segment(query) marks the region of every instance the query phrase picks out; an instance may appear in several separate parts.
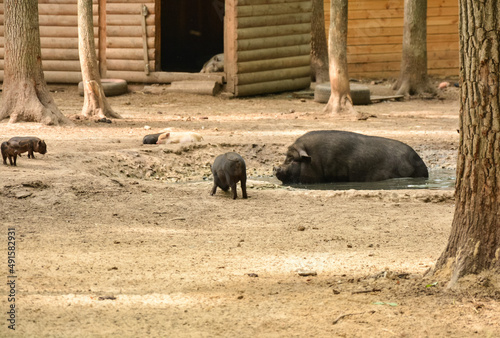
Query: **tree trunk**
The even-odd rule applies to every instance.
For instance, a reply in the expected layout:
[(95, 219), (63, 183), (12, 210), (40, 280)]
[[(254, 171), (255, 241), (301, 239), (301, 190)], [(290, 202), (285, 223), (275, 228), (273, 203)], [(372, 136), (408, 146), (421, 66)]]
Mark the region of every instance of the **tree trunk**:
[(496, 0), (489, 0), (482, 2), (471, 0), (460, 0), (460, 79), (461, 83), (460, 96), (460, 140), (456, 188), (456, 205), (454, 218), (448, 244), (436, 264), (435, 273), (451, 273), (450, 286), (454, 285), (459, 278), (467, 274), (476, 274), (487, 269), (500, 274), (500, 101), (499, 97), (500, 63), (500, 6)]
[(317, 83), (329, 82), (328, 63), (328, 52), (325, 28), (324, 1), (322, 0), (312, 0), (312, 13), (311, 36), (311, 79)]
[(53, 100), (45, 81), (42, 66), (39, 28), (38, 19), (38, 1), (34, 0), (25, 1), (5, 0), (4, 5), (4, 16), (5, 20), (4, 29), (5, 43), (4, 66), (3, 101), (0, 110), (0, 120), (10, 117), (9, 123), (14, 123), (22, 121), (29, 122), (40, 122), (47, 125), (56, 125), (70, 122), (60, 111)]
[(427, 0), (405, 0), (404, 5), (404, 22), (402, 58), (400, 76), (392, 88), (397, 91), (396, 95), (411, 95), (427, 93), (435, 94), (435, 90), (430, 83), (427, 73), (427, 43), (426, 39), (427, 35), (426, 29), (427, 11)]
[(331, 0), (330, 11), (329, 44), (328, 48), (329, 54), (329, 73), (331, 88), (331, 94), (328, 102), (324, 110), (325, 113), (330, 113), (337, 116), (346, 117), (356, 117), (356, 112), (353, 107), (352, 100), (350, 96), (350, 92), (347, 63), (347, 26), (348, 0)]
[(105, 96), (101, 83), (95, 48), (93, 28), (93, 23), (92, 0), (78, 0), (78, 27), (79, 55), (82, 74), (84, 97), (84, 102), (81, 115), (85, 118), (102, 118), (106, 117), (117, 118), (122, 118), (119, 114), (114, 112), (110, 106)]

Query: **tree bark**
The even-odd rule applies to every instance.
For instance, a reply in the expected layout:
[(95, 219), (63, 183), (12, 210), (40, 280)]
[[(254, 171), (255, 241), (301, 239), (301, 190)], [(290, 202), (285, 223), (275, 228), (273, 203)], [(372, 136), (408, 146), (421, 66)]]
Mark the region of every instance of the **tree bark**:
[(313, 0), (312, 5), (311, 39), (311, 80), (317, 83), (329, 82), (328, 63), (328, 52), (325, 28), (324, 0)]
[(356, 117), (356, 112), (354, 109), (350, 95), (347, 61), (347, 24), (348, 4), (348, 0), (331, 0), (330, 11), (329, 46), (328, 45), (329, 57), (329, 73), (331, 88), (331, 94), (328, 102), (324, 110), (325, 113), (329, 113), (341, 117)]
[(122, 118), (119, 114), (113, 111), (104, 93), (101, 82), (95, 49), (93, 23), (92, 0), (78, 0), (78, 27), (79, 55), (81, 68), (84, 93), (84, 102), (81, 115), (85, 118), (89, 119), (94, 118), (103, 118), (107, 117), (116, 118)]
[(3, 100), (0, 110), (0, 120), (10, 117), (9, 123), (14, 123), (22, 121), (29, 122), (40, 122), (47, 125), (57, 125), (71, 122), (60, 111), (55, 104), (46, 84), (42, 67), (39, 26), (38, 21), (38, 1), (34, 0), (19, 1), (11, 0), (5, 0), (4, 6), (5, 30), (4, 78), (3, 87)]
[(450, 235), (447, 246), (436, 264), (434, 273), (449, 273), (451, 277), (450, 286), (454, 285), (459, 278), (467, 274), (477, 274), (487, 269), (500, 274), (500, 106), (499, 91), (500, 69), (500, 4), (495, 0), (478, 1), (470, 0), (460, 0), (460, 97), (460, 142), (457, 168), (456, 197), (456, 207)]
[(392, 88), (397, 91), (396, 95), (411, 95), (427, 93), (435, 94), (436, 92), (429, 80), (427, 73), (427, 33), (426, 29), (427, 13), (427, 0), (405, 0), (404, 5), (404, 22), (402, 58), (400, 76)]

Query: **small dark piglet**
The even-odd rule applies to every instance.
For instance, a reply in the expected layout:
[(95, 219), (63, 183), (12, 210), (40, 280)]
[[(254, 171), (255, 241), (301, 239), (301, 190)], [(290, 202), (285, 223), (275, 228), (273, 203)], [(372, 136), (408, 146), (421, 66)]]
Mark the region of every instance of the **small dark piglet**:
[(8, 142), (3, 142), (1, 145), (1, 151), (3, 159), (3, 164), (7, 166), (7, 162), (6, 160), (8, 156), (10, 164), (12, 166), (16, 166), (16, 161), (18, 153), (17, 150), (16, 144), (12, 144), (9, 140)]
[(246, 184), (247, 177), (246, 174), (246, 167), (244, 159), (239, 154), (232, 152), (228, 152), (217, 157), (214, 162), (211, 168), (214, 178), (214, 184), (211, 193), (212, 197), (216, 193), (217, 187), (221, 188), (224, 192), (231, 188), (233, 195), (233, 199), (237, 199), (236, 183), (241, 180), (241, 186), (243, 198), (247, 199)]
[(46, 143), (42, 140), (36, 137), (13, 137), (8, 141), (12, 146), (16, 148), (17, 154), (21, 154), (28, 151), (28, 158), (34, 158), (34, 152), (37, 152), (41, 154), (45, 154), (47, 152), (47, 148)]
[(158, 140), (158, 137), (163, 133), (158, 133), (156, 134), (151, 134), (144, 136), (143, 140), (143, 144), (156, 144)]

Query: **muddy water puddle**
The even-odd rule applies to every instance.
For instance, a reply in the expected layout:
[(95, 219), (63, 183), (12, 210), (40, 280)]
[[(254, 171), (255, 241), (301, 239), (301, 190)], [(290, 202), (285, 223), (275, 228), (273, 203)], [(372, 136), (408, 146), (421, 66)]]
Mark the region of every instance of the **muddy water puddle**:
[[(455, 170), (445, 169), (434, 169), (429, 171), (429, 178), (398, 178), (375, 182), (342, 182), (319, 184), (292, 184), (287, 186), (298, 189), (317, 190), (391, 190), (414, 189), (445, 190), (453, 190), (455, 186), (455, 178), (456, 174)], [(272, 184), (281, 185), (281, 182), (274, 176), (272, 177), (249, 177), (250, 180), (272, 183)]]

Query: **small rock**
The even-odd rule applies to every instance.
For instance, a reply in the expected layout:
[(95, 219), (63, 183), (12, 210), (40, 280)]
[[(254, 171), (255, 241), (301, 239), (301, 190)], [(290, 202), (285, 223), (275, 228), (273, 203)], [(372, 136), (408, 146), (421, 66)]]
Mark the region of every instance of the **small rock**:
[(147, 125), (146, 126), (145, 124), (144, 129), (147, 130), (151, 129), (151, 127)]
[(303, 226), (298, 226), (297, 230), (300, 231), (304, 231), (305, 229), (305, 227)]
[(258, 274), (254, 273), (248, 273), (247, 275), (250, 277), (258, 277)]
[(299, 276), (317, 276), (317, 272), (312, 270), (298, 269), (297, 272)]
[(352, 248), (353, 247), (352, 244), (347, 244), (347, 248)]

